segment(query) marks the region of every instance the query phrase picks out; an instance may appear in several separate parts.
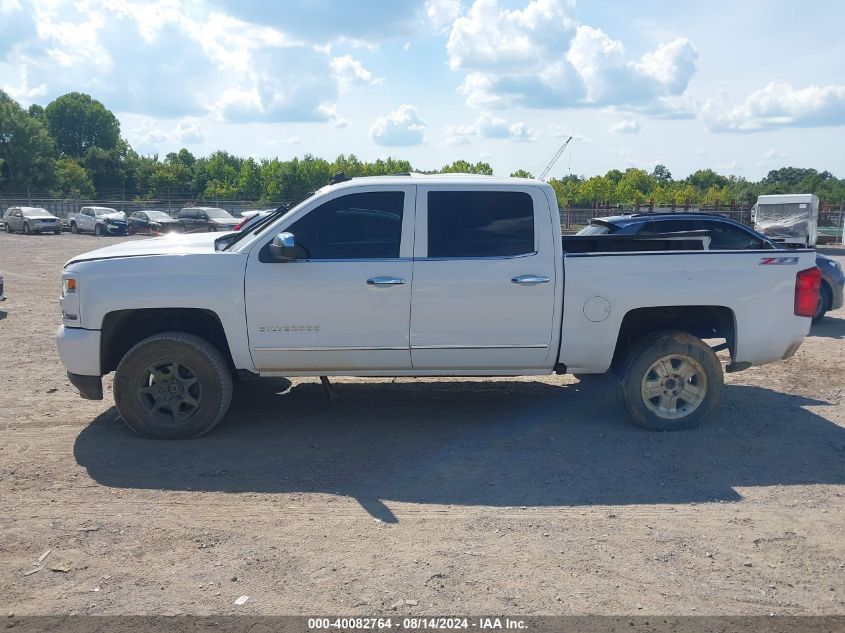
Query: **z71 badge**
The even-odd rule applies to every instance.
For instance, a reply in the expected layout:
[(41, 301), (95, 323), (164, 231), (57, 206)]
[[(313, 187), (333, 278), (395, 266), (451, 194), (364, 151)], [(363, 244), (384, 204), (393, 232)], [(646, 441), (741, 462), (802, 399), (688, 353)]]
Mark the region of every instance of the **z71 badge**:
[(799, 257), (765, 257), (761, 258), (759, 265), (797, 265), (799, 261)]

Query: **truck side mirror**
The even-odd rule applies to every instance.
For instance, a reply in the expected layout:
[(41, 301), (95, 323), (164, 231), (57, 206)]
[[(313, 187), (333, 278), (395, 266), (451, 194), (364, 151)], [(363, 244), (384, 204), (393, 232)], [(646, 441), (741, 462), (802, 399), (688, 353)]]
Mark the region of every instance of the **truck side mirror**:
[(291, 233), (287, 232), (282, 232), (275, 236), (269, 246), (269, 250), (272, 258), (276, 261), (281, 262), (286, 262), (293, 261), (297, 259), (295, 236)]

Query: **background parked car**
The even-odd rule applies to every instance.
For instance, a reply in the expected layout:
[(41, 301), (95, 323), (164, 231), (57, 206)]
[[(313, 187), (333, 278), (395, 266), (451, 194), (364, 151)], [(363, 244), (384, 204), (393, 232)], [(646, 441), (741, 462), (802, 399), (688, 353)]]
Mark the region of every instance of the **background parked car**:
[[(785, 248), (767, 237), (740, 223), (720, 215), (692, 213), (644, 213), (591, 219), (589, 225), (576, 234), (581, 235), (598, 235), (602, 234), (625, 235), (642, 235), (697, 231), (707, 231), (711, 238), (709, 250), (734, 250), (779, 249)], [(821, 320), (827, 311), (840, 308), (845, 302), (845, 275), (838, 261), (817, 252), (816, 263), (822, 274), (819, 305), (812, 322)]]
[(212, 207), (190, 207), (181, 209), (177, 217), (179, 221), (183, 224), (185, 232), (201, 232), (232, 231), (240, 221), (223, 209)]
[(0, 301), (5, 301), (6, 297), (5, 298), (4, 282), (4, 278), (2, 273), (0, 273)]
[(263, 218), (272, 213), (276, 209), (269, 209), (265, 210), (244, 212), (239, 223), (234, 228), (235, 231), (247, 230), (252, 226), (258, 223)]
[(128, 230), (129, 234), (141, 233), (154, 234), (174, 232), (181, 232), (185, 229), (182, 223), (165, 212), (160, 210), (143, 210), (130, 214), (128, 221)]
[(61, 230), (60, 222), (59, 218), (50, 213), (46, 209), (35, 207), (10, 207), (4, 216), (4, 220), (5, 230), (9, 233), (18, 232), (22, 232), (26, 234), (48, 232), (59, 234)]
[(126, 234), (127, 226), (126, 214), (113, 208), (94, 206), (81, 207), (78, 213), (69, 214), (68, 219), (72, 233), (91, 232), (98, 236), (109, 234), (116, 235)]

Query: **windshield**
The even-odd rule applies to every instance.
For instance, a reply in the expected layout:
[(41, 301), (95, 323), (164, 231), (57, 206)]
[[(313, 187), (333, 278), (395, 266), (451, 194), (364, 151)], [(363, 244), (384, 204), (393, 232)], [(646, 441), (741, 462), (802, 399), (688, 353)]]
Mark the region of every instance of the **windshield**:
[(145, 211), (146, 215), (152, 220), (168, 220), (172, 218), (166, 212), (159, 211)]
[(233, 217), (229, 213), (222, 209), (218, 208), (209, 208), (205, 210), (209, 218), (219, 218), (232, 219)]
[(99, 208), (94, 210), (96, 216), (99, 216), (118, 213), (115, 209), (107, 208)]
[(42, 208), (32, 208), (24, 210), (23, 215), (27, 217), (53, 217), (49, 212)]
[(580, 236), (591, 235), (601, 235), (609, 233), (609, 227), (599, 224), (592, 224), (577, 232), (576, 235)]

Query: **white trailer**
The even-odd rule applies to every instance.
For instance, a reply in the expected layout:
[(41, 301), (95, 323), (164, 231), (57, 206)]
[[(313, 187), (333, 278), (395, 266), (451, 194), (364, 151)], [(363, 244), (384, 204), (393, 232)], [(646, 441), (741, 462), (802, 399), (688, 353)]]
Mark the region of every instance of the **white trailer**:
[(812, 194), (787, 194), (783, 195), (761, 195), (752, 209), (752, 218), (754, 229), (775, 241), (789, 247), (811, 247), (816, 245), (819, 202), (818, 197)]

